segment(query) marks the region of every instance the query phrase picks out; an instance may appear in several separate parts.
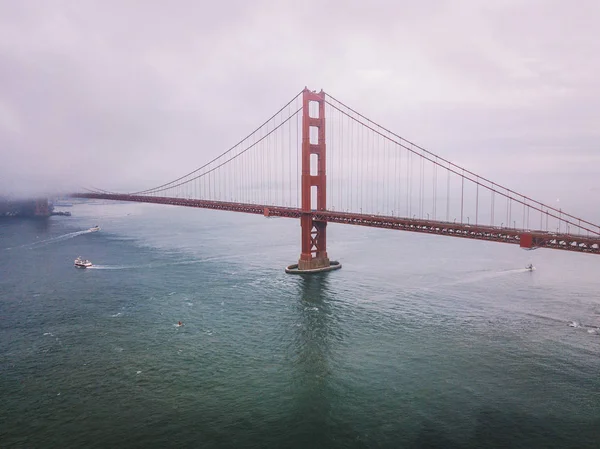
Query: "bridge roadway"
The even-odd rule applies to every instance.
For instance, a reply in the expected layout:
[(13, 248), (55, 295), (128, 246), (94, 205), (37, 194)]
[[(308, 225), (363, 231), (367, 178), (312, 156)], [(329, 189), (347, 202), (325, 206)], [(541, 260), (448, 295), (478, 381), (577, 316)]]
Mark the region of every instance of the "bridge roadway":
[[(399, 230), (513, 244), (517, 244), (526, 249), (547, 248), (600, 254), (600, 236), (591, 236), (572, 234), (479, 225), (431, 220), (415, 219), (343, 212), (311, 210), (313, 219), (319, 221)], [(98, 199), (171, 205), (248, 213), (269, 217), (300, 218), (303, 212), (298, 208), (191, 199), (99, 193), (77, 193), (70, 196), (77, 198)]]

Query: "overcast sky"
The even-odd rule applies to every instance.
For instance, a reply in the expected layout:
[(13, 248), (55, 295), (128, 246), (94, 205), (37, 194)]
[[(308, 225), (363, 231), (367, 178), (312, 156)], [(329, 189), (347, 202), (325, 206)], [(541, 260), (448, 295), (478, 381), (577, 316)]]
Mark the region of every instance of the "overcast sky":
[(543, 200), (561, 195), (567, 198), (600, 193), (600, 41), (599, 37), (600, 4), (597, 0), (559, 1), (547, 0), (375, 1), (296, 1), (98, 0), (0, 0), (0, 193), (61, 186), (68, 189), (89, 185), (107, 188), (142, 188), (174, 178), (221, 152), (258, 125), (304, 87), (325, 90), (386, 127), (444, 157), (526, 194), (542, 192)]

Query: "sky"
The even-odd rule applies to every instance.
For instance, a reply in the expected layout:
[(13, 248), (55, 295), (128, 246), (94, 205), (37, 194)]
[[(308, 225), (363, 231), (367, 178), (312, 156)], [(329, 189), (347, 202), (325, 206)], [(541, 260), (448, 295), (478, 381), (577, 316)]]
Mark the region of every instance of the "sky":
[(267, 118), (303, 88), (322, 89), (395, 132), (456, 163), (521, 192), (547, 199), (561, 198), (578, 208), (600, 193), (600, 69), (598, 29), (600, 1), (580, 0), (575, 3), (551, 0), (378, 1), (336, 0), (275, 1), (117, 0), (0, 0), (0, 194), (27, 194), (56, 190), (71, 191), (90, 186), (127, 191), (151, 187), (177, 177), (224, 151)]

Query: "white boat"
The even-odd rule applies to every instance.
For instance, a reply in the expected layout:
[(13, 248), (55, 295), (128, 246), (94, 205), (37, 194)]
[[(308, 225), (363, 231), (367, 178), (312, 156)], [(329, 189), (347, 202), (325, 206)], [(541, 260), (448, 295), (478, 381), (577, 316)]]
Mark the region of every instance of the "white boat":
[(90, 233), (91, 232), (95, 232), (100, 230), (100, 227), (96, 225), (97, 226), (95, 226), (91, 228), (89, 228)]
[(90, 262), (92, 261), (82, 259), (80, 255), (74, 262), (74, 266), (77, 268), (86, 268), (91, 267), (94, 265)]
[(529, 271), (533, 271), (535, 269), (533, 265), (532, 264), (528, 264), (530, 265), (526, 266), (526, 269)]

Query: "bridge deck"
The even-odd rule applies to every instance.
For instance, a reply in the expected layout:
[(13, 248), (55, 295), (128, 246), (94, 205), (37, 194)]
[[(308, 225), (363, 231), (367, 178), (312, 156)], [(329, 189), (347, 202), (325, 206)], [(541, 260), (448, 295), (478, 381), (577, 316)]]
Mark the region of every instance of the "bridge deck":
[[(314, 210), (310, 212), (315, 220), (337, 223), (408, 231), (489, 241), (516, 244), (528, 249), (539, 248), (547, 248), (600, 254), (600, 237), (562, 233), (552, 233), (543, 231), (519, 229), (429, 220), (329, 211), (318, 211)], [(248, 213), (273, 217), (300, 218), (302, 214), (302, 209), (263, 205), (176, 198), (112, 194), (78, 193), (70, 196), (77, 198), (98, 199), (171, 205)]]

